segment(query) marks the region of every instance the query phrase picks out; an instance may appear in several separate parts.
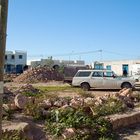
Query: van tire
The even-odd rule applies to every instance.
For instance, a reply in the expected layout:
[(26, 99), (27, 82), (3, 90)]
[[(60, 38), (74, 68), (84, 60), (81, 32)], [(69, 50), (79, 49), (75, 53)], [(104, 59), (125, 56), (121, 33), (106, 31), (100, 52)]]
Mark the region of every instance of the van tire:
[(121, 87), (122, 89), (125, 88), (132, 88), (132, 85), (130, 83), (126, 82), (127, 83), (123, 83)]
[(81, 87), (84, 91), (89, 91), (90, 87), (91, 86), (87, 83), (83, 83), (82, 82)]

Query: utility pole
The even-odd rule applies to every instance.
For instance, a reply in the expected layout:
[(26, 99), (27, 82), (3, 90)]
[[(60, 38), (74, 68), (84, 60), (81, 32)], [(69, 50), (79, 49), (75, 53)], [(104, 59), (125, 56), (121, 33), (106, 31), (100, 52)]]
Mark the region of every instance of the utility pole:
[(6, 39), (7, 23), (8, 7), (8, 0), (0, 0), (0, 139), (2, 139), (2, 99), (4, 90), (3, 89), (4, 84), (3, 80), (4, 68), (5, 52), (6, 44)]
[(102, 56), (103, 50), (99, 50), (100, 54), (100, 60), (98, 61), (102, 61)]

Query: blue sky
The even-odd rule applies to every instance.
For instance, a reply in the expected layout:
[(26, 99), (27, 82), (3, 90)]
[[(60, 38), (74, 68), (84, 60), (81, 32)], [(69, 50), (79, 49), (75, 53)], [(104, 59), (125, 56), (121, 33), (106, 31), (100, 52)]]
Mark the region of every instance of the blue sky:
[(105, 60), (128, 59), (135, 59), (140, 58), (140, 50), (139, 52), (140, 44), (140, 0), (9, 0), (9, 8), (7, 32), (7, 50), (22, 50), (27, 51), (28, 55), (28, 59), (46, 58), (49, 56), (53, 56), (54, 59), (79, 59), (87, 61), (85, 62), (90, 62), (98, 60)]

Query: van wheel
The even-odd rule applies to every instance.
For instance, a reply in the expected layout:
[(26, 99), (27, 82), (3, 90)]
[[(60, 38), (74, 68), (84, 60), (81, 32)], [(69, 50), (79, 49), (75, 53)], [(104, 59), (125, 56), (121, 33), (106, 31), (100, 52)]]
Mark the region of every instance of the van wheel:
[(89, 84), (87, 83), (83, 83), (82, 82), (81, 87), (84, 91), (88, 91), (90, 88)]
[(129, 83), (123, 83), (121, 87), (122, 88), (132, 88), (132, 85)]

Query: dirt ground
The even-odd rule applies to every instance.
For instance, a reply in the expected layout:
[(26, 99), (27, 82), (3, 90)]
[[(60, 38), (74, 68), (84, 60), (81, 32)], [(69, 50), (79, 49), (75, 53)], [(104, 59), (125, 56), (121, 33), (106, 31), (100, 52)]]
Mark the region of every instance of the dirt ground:
[(128, 127), (124, 128), (123, 128), (119, 130), (118, 131), (118, 135), (119, 133), (120, 139), (118, 140), (140, 140), (140, 124), (135, 124)]
[[(70, 86), (69, 84), (61, 82), (62, 81), (49, 81), (51, 82), (43, 83), (39, 83), (31, 84), (35, 87), (36, 87), (40, 86), (42, 87), (45, 86), (43, 87), (50, 86)], [(90, 89), (89, 94), (93, 94), (96, 96), (94, 97), (102, 96), (106, 94), (112, 94), (117, 92), (118, 91), (120, 90), (109, 90), (95, 89)], [(72, 97), (76, 95), (76, 94), (75, 92), (67, 91), (63, 92), (65, 91), (61, 92), (57, 92), (57, 95), (61, 97), (67, 96), (71, 96)], [(10, 87), (19, 87), (25, 84), (21, 84), (20, 82), (20, 84), (12, 82), (10, 83), (5, 83), (5, 86)]]

